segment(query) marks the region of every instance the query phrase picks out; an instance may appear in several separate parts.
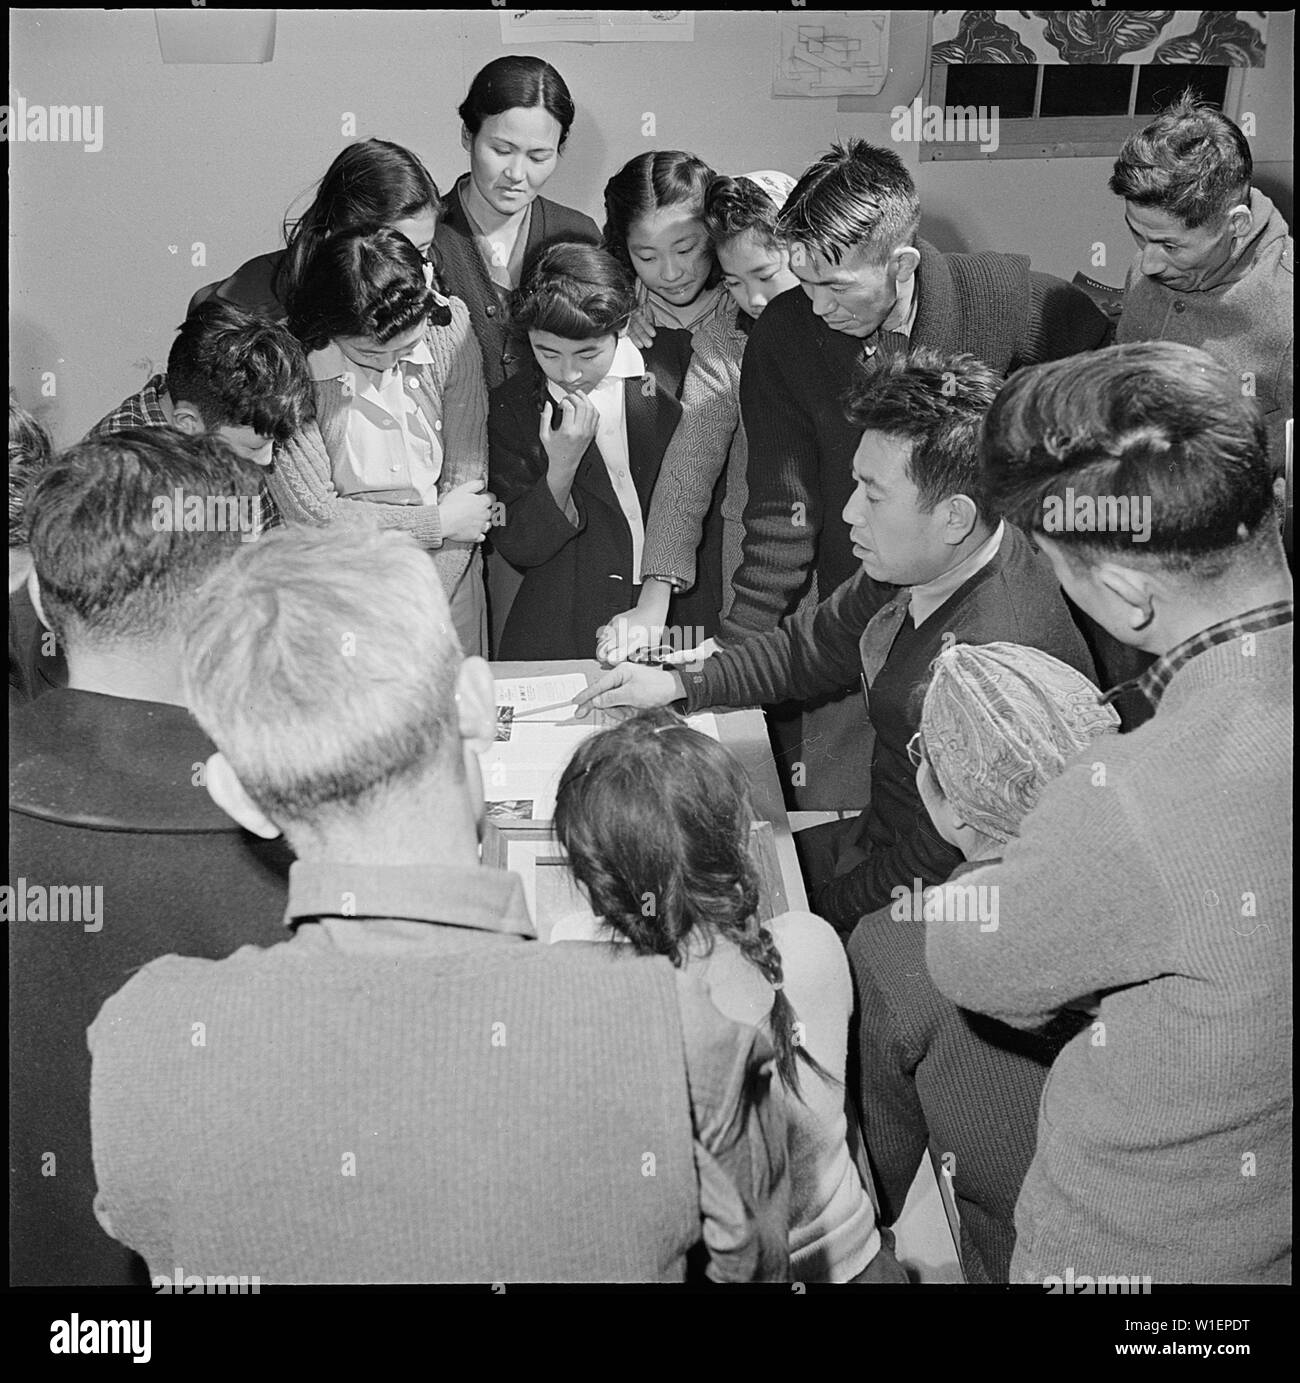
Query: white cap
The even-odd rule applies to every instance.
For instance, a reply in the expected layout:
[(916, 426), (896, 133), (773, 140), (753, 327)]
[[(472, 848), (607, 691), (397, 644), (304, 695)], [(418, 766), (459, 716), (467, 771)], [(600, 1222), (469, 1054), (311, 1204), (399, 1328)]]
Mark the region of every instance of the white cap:
[(796, 184), (796, 179), (779, 170), (761, 170), (740, 175), (757, 185), (774, 203), (779, 212), (790, 194)]

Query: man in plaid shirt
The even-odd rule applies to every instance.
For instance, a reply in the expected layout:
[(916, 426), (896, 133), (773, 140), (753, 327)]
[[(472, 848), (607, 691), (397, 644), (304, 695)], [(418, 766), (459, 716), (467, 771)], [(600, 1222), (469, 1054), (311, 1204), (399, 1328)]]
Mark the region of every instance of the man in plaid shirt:
[[(169, 354), (167, 373), (153, 376), (140, 391), (127, 399), (90, 430), (89, 437), (103, 436), (137, 427), (171, 426), (191, 436), (211, 432), (221, 437), (237, 454), (266, 468), (272, 464), (273, 444), (285, 442), (314, 416), (314, 398), (302, 348), (285, 328), (216, 298), (202, 305), (183, 324)], [(264, 482), (260, 496), (260, 528), (278, 526), (280, 517)]]

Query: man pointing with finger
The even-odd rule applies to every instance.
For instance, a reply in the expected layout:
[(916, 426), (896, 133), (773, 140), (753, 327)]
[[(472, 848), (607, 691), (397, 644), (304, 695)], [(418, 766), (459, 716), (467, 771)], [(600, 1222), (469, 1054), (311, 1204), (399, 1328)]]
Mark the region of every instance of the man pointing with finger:
[(688, 709), (821, 699), (862, 683), (875, 736), (869, 781), (861, 784), (862, 815), (806, 831), (797, 838), (815, 910), (846, 934), (863, 914), (885, 905), (895, 884), (941, 883), (961, 856), (935, 833), (918, 795), (907, 749), (920, 710), (916, 689), (926, 683), (933, 658), (953, 643), (1013, 642), (1040, 648), (1092, 677), (1093, 665), (1047, 563), (1019, 530), (1003, 522), (984, 492), (978, 461), (978, 430), (1001, 382), (989, 368), (969, 355), (945, 356), (920, 348), (856, 379), (845, 410), (864, 435), (853, 457), (853, 493), (842, 511), (861, 570), (814, 607), (764, 634), (676, 672), (624, 663), (596, 681), (578, 700), (580, 707), (655, 706), (685, 699)]

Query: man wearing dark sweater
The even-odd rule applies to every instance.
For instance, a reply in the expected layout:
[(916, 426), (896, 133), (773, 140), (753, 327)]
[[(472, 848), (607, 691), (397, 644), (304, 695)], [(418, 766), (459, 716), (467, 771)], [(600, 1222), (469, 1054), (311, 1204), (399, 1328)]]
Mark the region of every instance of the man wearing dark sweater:
[[(750, 335), (741, 372), (741, 410), (750, 451), (743, 559), (734, 580), (735, 602), (720, 632), (723, 644), (771, 631), (779, 620), (795, 611), (815, 572), (820, 592), (831, 592), (858, 569), (847, 531), (834, 520), (852, 493), (851, 463), (861, 430), (845, 413), (841, 403), (860, 363), (871, 369), (916, 345), (972, 354), (999, 373), (1097, 347), (1108, 332), (1108, 321), (1081, 291), (1052, 276), (1031, 271), (1026, 257), (998, 253), (944, 254), (917, 237), (921, 209), (911, 177), (895, 153), (853, 140), (833, 149), (806, 172), (786, 202), (776, 228), (791, 248), (791, 268), (802, 284), (771, 302)], [(860, 705), (840, 699), (804, 718), (800, 806), (841, 809), (855, 805), (854, 784), (866, 773)]]
[(978, 428), (1000, 382), (990, 369), (967, 355), (944, 356), (921, 348), (858, 377), (846, 407), (861, 438), (850, 465), (855, 487), (843, 513), (859, 569), (818, 605), (776, 628), (677, 672), (624, 662), (597, 681), (579, 699), (579, 706), (660, 705), (684, 698), (689, 709), (811, 700), (848, 689), (855, 696), (865, 682), (874, 749), (853, 805), (866, 808), (859, 817), (805, 831), (798, 837), (815, 909), (846, 935), (862, 915), (888, 904), (893, 887), (941, 883), (961, 860), (961, 854), (935, 834), (918, 793), (906, 745), (917, 727), (920, 697), (935, 656), (953, 643), (1011, 642), (1040, 648), (1092, 677), (1092, 662), (1046, 563), (1017, 528), (1003, 522), (984, 492), (978, 464)]
[(703, 988), (660, 957), (637, 958), (603, 945), (544, 946), (537, 941), (517, 875), (479, 864), (484, 803), (478, 756), (495, 741), (494, 681), (482, 658), (461, 658), (438, 574), (409, 534), (371, 530), (332, 534), (286, 528), (245, 549), (202, 593), (185, 651), (186, 685), (196, 716), (218, 744), (206, 777), (214, 799), (261, 836), (287, 835), (295, 850), (287, 917), (297, 928), (291, 941), (213, 961), (170, 955), (147, 966), (106, 1004), (90, 1030), (97, 1216), (108, 1231), (143, 1254), (153, 1272), (254, 1276), (267, 1283), (682, 1281), (694, 1252), (714, 1281), (784, 1280), (789, 1264), (784, 1110), (768, 1096), (772, 1049), (758, 1030), (722, 1017)]
[(236, 527), (184, 525), (173, 504), (178, 489), (210, 517), (226, 514), (229, 499), (256, 502), (261, 470), (214, 438), (152, 428), (82, 443), (42, 470), (29, 492), (26, 514), (35, 575), (31, 587), (37, 611), (67, 649), (68, 687), (49, 691), (10, 716), (10, 870), (6, 906), (10, 976), (10, 1281), (19, 1285), (122, 1285), (143, 1281), (142, 1264), (101, 1231), (91, 1211), (94, 1189), (89, 1117), (90, 1065), (84, 1033), (102, 1003), (141, 966), (168, 950), (215, 957), (280, 938), (289, 859), (283, 850), (245, 833), (213, 806), (201, 783), (211, 744), (187, 712), (180, 686), (178, 639), (195, 586), (240, 545)]
[(1035, 528), (1064, 588), (1116, 637), (1158, 656), (1139, 682), (1156, 711), (1148, 723), (1093, 750), (1046, 787), (1001, 859), (963, 877), (962, 884), (997, 891), (999, 924), (990, 931), (952, 920), (927, 926), (927, 960), (936, 986), (956, 1003), (1025, 1029), (1038, 1028), (1064, 1005), (1092, 1007), (1096, 1019), (1057, 1057), (1040, 1103), (1036, 1151), (1017, 1204), (1012, 1280), (1059, 1288), (1064, 1280), (1118, 1275), (1158, 1282), (1289, 1284), (1291, 1264), (1291, 1147), (1293, 590), (1279, 539), (1266, 431), (1259, 405), (1242, 394), (1237, 373), (1196, 348), (1152, 342), (1117, 346), (1084, 359), (1045, 365), (1010, 382), (989, 414), (985, 437), (990, 484), (1008, 511)]

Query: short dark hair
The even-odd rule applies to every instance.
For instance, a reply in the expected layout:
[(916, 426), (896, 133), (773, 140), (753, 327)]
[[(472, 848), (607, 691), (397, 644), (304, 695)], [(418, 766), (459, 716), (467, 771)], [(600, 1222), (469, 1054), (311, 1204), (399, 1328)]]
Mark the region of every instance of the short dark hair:
[[(1169, 342), (1155, 341), (1114, 346), (1022, 370), (1002, 390), (986, 417), (981, 446), (989, 486), (1013, 522), (1046, 534), (1087, 565), (1118, 554), (1207, 580), (1222, 572), (1244, 540), (1275, 519), (1273, 472), (1268, 459), (1266, 430), (1257, 403), (1243, 395), (1239, 376), (1202, 350)], [(1116, 524), (1082, 531), (1045, 526), (1050, 503), (1059, 514), (1080, 496), (1116, 501), (1125, 496), (1151, 500), (1148, 538), (1139, 544)]]
[(770, 249), (778, 244), (775, 228), (779, 209), (768, 194), (757, 184), (744, 176), (717, 175), (708, 186), (701, 217), (714, 249), (745, 233), (752, 233)]
[(107, 644), (123, 640), (153, 639), (178, 629), (186, 603), (205, 576), (234, 552), (244, 534), (234, 525), (211, 523), (187, 530), (179, 521), (158, 525), (158, 500), (171, 505), (176, 491), (220, 506), (227, 515), (232, 506), (256, 509), (263, 471), (213, 434), (186, 435), (171, 427), (148, 427), (92, 438), (70, 448), (36, 477), (26, 498), (30, 545), (46, 619), (61, 642)]
[(53, 453), (51, 440), (42, 425), (11, 397), (9, 403), (8, 477), (9, 503), (9, 548), (25, 547), (28, 543), (28, 529), (25, 500), (27, 492), (32, 482), (50, 463)]
[(913, 244), (920, 222), (920, 202), (911, 176), (896, 153), (853, 138), (842, 145), (837, 143), (804, 173), (791, 192), (776, 222), (777, 233), (784, 241), (801, 243), (830, 262), (838, 264), (846, 252), (861, 251), (874, 263), (884, 262), (896, 247)]
[(337, 337), (370, 337), (382, 343), (422, 322), (433, 319), (444, 326), (451, 318), (433, 290), (425, 282), (422, 256), (405, 236), (388, 228), (371, 226), (347, 229), (323, 242), (311, 261), (290, 307), (289, 328), (308, 351), (320, 349)]
[(283, 229), (287, 250), (276, 271), (274, 289), (287, 309), (317, 249), (330, 236), (357, 226), (387, 225), (431, 211), (437, 219), (444, 209), (437, 185), (418, 156), (403, 146), (377, 138), (352, 143), (339, 152), (322, 178), (310, 206), (295, 222), (286, 218)]
[(609, 252), (582, 242), (556, 242), (545, 247), (527, 264), (522, 281), (511, 297), (510, 318), (512, 328), (521, 335), (534, 329), (572, 340), (580, 340), (617, 333), (626, 324), (636, 300), (631, 275)]
[[(633, 223), (640, 217), (666, 207), (682, 207), (689, 216), (702, 220), (709, 186), (716, 175), (708, 165), (694, 154), (679, 150), (658, 150), (637, 155), (626, 163), (607, 182), (603, 193), (606, 217), (603, 233), (604, 248), (630, 271), (635, 272), (627, 246)], [(718, 281), (719, 274), (715, 263), (708, 281), (710, 287)]]
[(197, 307), (181, 326), (168, 356), (166, 389), (173, 403), (188, 402), (198, 410), (209, 431), (224, 426), (253, 428), (258, 434), (284, 443), (315, 416), (314, 396), (305, 357), (299, 344), (284, 327), (215, 297)]
[(1253, 173), (1253, 160), (1247, 140), (1237, 125), (1220, 111), (1202, 101), (1189, 91), (1142, 129), (1129, 136), (1122, 147), (1109, 180), (1110, 190), (1127, 201), (1174, 215), (1191, 229), (1226, 214), (1231, 207), (1248, 197)]
[(477, 135), (485, 119), (516, 108), (531, 109), (543, 107), (561, 127), (558, 148), (562, 152), (575, 116), (575, 106), (564, 78), (551, 64), (536, 56), (512, 54), (493, 60), (476, 74), (465, 98), (457, 109), (459, 117), (472, 136)]
[(984, 417), (1000, 387), (1002, 376), (969, 353), (945, 354), (928, 347), (918, 347), (875, 368), (868, 361), (859, 363), (845, 401), (846, 417), (857, 427), (904, 439), (912, 444), (906, 472), (918, 491), (922, 508), (929, 512), (953, 494), (966, 494), (974, 503), (981, 520), (994, 525), (1002, 513), (987, 485), (979, 461), (979, 436)]

